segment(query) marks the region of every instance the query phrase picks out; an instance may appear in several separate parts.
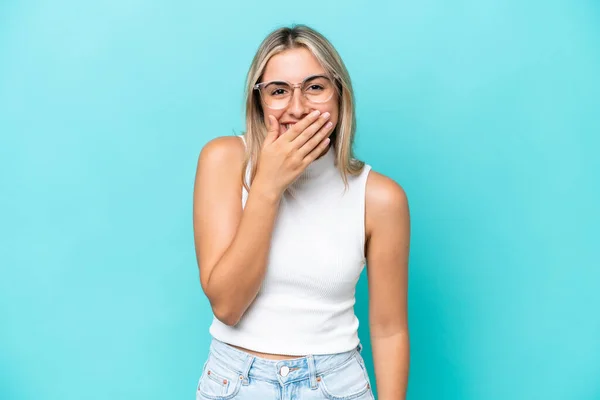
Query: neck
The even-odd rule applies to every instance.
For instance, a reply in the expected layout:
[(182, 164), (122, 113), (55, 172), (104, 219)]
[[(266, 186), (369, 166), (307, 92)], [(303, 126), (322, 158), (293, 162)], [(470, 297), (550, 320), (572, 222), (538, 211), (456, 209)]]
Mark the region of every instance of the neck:
[(299, 177), (298, 180), (305, 183), (316, 179), (329, 171), (332, 171), (336, 169), (335, 162), (335, 150), (332, 145), (329, 145), (325, 151), (315, 160), (310, 164), (308, 166)]

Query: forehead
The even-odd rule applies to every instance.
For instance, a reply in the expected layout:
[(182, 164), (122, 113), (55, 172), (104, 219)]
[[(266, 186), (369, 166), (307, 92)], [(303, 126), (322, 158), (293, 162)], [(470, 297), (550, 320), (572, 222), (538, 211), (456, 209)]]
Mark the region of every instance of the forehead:
[(268, 61), (263, 74), (263, 81), (280, 80), (288, 81), (293, 83), (300, 82), (309, 75), (322, 74), (326, 73), (325, 69), (321, 66), (316, 57), (307, 48), (301, 47), (299, 48), (289, 49), (274, 56)]

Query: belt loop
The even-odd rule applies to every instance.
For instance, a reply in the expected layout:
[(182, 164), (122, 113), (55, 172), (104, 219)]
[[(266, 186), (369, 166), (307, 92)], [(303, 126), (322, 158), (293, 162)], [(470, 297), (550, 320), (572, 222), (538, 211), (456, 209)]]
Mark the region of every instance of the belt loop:
[(307, 358), (309, 373), (310, 388), (313, 390), (318, 389), (316, 376), (317, 375), (316, 366), (313, 355), (308, 355)]
[(246, 386), (249, 385), (249, 372), (253, 363), (255, 359), (255, 357), (251, 355), (248, 355), (244, 363), (242, 374), (240, 377), (241, 381), (242, 379), (242, 384)]
[(357, 344), (357, 349), (359, 353), (361, 353), (363, 348), (362, 344), (359, 342), (358, 346)]

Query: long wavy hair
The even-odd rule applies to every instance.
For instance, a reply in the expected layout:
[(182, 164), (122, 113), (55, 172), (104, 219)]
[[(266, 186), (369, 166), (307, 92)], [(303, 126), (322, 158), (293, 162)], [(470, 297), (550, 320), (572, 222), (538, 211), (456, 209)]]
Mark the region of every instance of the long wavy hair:
[[(286, 27), (276, 29), (267, 36), (260, 45), (253, 59), (247, 75), (245, 92), (246, 102), (246, 153), (243, 165), (242, 182), (247, 191), (256, 174), (259, 155), (267, 132), (260, 96), (253, 88), (261, 79), (268, 61), (275, 55), (287, 50), (304, 47), (314, 55), (329, 75), (334, 78), (337, 91), (339, 107), (339, 114), (337, 126), (331, 136), (331, 142), (335, 150), (335, 163), (341, 175), (346, 188), (348, 187), (348, 175), (358, 175), (362, 170), (365, 163), (355, 158), (353, 148), (356, 124), (354, 97), (350, 76), (339, 54), (330, 42), (321, 34), (315, 30), (305, 25), (294, 25), (290, 28)], [(246, 182), (245, 174), (249, 162), (251, 166), (249, 182)]]

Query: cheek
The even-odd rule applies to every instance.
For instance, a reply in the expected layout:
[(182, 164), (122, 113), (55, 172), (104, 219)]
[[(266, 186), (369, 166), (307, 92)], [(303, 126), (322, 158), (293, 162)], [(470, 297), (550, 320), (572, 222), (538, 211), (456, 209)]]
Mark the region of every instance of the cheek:
[(331, 115), (330, 120), (334, 125), (334, 129), (335, 127), (336, 129), (339, 122), (339, 114), (337, 109), (334, 109), (330, 111)]
[(311, 107), (311, 111), (313, 110), (317, 110), (317, 109), (322, 113), (329, 112), (331, 115), (329, 119), (329, 121), (333, 123), (333, 128), (334, 130), (338, 128), (339, 120), (339, 112), (337, 108), (337, 106), (327, 105), (322, 105), (324, 106)]
[(338, 104), (327, 104), (329, 105), (325, 105), (318, 107), (314, 107), (314, 109), (318, 109), (321, 113), (329, 112), (332, 116), (328, 119), (335, 124), (333, 125), (337, 124), (339, 116), (339, 111), (337, 105)]
[(268, 125), (268, 116), (270, 115), (274, 116), (277, 120), (280, 120), (284, 113), (283, 110), (269, 110), (265, 113), (264, 111), (263, 114), (263, 119), (266, 125), (267, 123)]
[(338, 101), (334, 101), (329, 106), (327, 112), (328, 110), (331, 114), (331, 118), (329, 119), (335, 124), (333, 125), (337, 125), (339, 121), (339, 105)]

